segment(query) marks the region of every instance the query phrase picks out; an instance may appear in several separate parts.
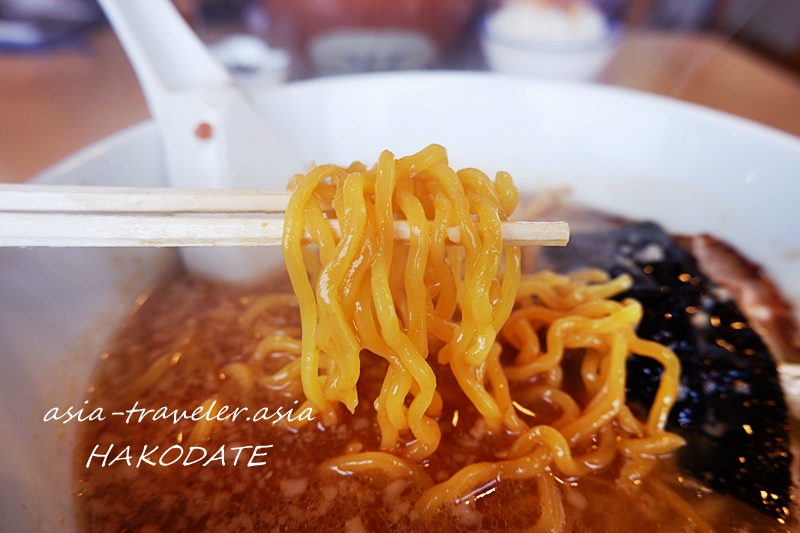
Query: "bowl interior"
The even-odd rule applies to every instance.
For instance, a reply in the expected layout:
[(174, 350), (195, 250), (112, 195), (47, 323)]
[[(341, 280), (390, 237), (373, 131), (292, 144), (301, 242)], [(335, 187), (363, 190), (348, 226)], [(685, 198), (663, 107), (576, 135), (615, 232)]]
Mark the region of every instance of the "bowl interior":
[[(576, 201), (634, 218), (654, 220), (674, 232), (708, 232), (727, 240), (764, 266), (796, 309), (800, 308), (800, 218), (794, 204), (800, 190), (795, 174), (800, 165), (800, 140), (721, 113), (641, 94), (596, 86), (542, 83), (477, 74), (390, 74), (324, 80), (286, 86), (261, 94), (257, 101), (304, 163), (374, 161), (383, 149), (406, 155), (435, 142), (447, 147), (453, 167), (473, 166), (491, 172), (509, 170), (522, 190), (570, 187)], [(176, 263), (174, 252), (161, 250), (28, 250), (0, 249), (0, 346), (5, 368), (0, 375), (0, 440), (4, 454), (0, 466), (0, 521), (11, 530), (74, 528), (73, 511), (72, 446), (77, 423), (43, 422), (49, 408), (80, 407), (93, 362), (135, 296)], [(164, 180), (156, 127), (146, 122), (87, 149), (41, 175), (40, 181), (102, 185), (158, 186)], [(264, 188), (284, 188), (284, 183), (264, 183)]]

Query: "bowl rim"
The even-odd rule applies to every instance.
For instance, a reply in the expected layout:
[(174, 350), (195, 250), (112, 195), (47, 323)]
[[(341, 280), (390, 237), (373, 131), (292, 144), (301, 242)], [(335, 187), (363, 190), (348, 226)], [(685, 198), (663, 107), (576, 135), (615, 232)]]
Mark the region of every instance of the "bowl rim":
[[(722, 126), (739, 128), (767, 138), (771, 141), (789, 145), (793, 149), (800, 151), (800, 137), (767, 124), (726, 111), (717, 109), (671, 96), (648, 92), (640, 89), (579, 80), (562, 80), (522, 77), (512, 74), (490, 71), (411, 70), (391, 72), (372, 72), (329, 76), (295, 81), (268, 88), (264, 95), (275, 93), (314, 91), (318, 85), (340, 85), (402, 81), (410, 81), (428, 83), (481, 83), (538, 87), (572, 92), (578, 96), (582, 93), (594, 93), (635, 100), (643, 103), (663, 106), (674, 111), (696, 115), (700, 119), (716, 123)], [(96, 140), (55, 162), (42, 171), (29, 178), (29, 182), (50, 183), (59, 179), (62, 174), (94, 158), (99, 154), (130, 142), (129, 137), (152, 135), (151, 130), (158, 128), (153, 118), (148, 118), (120, 129)], [(261, 99), (256, 95), (256, 103)]]

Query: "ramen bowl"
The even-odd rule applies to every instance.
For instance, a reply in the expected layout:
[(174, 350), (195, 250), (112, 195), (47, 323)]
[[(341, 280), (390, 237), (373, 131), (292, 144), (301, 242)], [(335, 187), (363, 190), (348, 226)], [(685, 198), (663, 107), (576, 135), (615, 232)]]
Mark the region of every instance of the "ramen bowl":
[[(539, 82), (479, 74), (420, 73), (355, 76), (292, 84), (259, 95), (258, 104), (304, 163), (348, 163), (356, 159), (371, 163), (384, 148), (399, 154), (414, 153), (432, 142), (446, 146), (454, 168), (473, 166), (490, 172), (508, 170), (523, 191), (570, 187), (574, 201), (635, 219), (653, 220), (674, 233), (710, 233), (727, 241), (764, 267), (796, 310), (800, 307), (800, 216), (794, 204), (800, 193), (795, 174), (800, 165), (800, 141), (794, 137), (718, 112), (649, 95), (604, 87)], [(0, 352), (4, 366), (0, 379), (0, 522), (6, 530), (74, 531), (76, 527), (73, 451), (78, 425), (92, 423), (89, 412), (80, 413), (93, 366), (126, 312), (141, 292), (178, 264), (173, 250), (139, 249), (1, 249), (0, 254)], [(42, 183), (136, 186), (160, 186), (166, 181), (156, 128), (148, 121), (87, 148), (36, 178)], [(63, 413), (71, 406), (74, 419), (47, 417), (54, 407)], [(264, 183), (264, 188), (284, 188), (284, 183)]]

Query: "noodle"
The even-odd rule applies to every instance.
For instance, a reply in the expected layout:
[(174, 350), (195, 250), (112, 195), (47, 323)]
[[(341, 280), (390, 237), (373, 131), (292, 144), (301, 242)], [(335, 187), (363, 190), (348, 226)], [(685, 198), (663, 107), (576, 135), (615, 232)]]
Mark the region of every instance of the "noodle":
[[(283, 245), (286, 267), (297, 299), (277, 294), (252, 301), (239, 322), (257, 330), (262, 339), (248, 359), (223, 366), (220, 373), (245, 404), (255, 386), (286, 392), (287, 398), (305, 397), (300, 409), (309, 409), (324, 427), (335, 426), (343, 416), (339, 409), (356, 410), (362, 365), (377, 357), (388, 363), (374, 404), (380, 435), (378, 450), (363, 450), (361, 443), (351, 443), (340, 456), (324, 462), (319, 470), (354, 476), (382, 473), (385, 477), (414, 479), (424, 489), (415, 507), (424, 518), (446, 511), (448, 505), (466, 502), (481, 488), (504, 480), (535, 479), (541, 510), (535, 531), (560, 531), (566, 526), (565, 509), (555, 475), (576, 478), (620, 464), (619, 484), (636, 489), (659, 458), (668, 456), (685, 443), (682, 438), (663, 429), (676, 398), (681, 365), (669, 348), (638, 338), (635, 332), (643, 307), (635, 300), (610, 300), (631, 287), (632, 279), (624, 275), (610, 280), (605, 272), (587, 269), (566, 275), (545, 271), (522, 277), (520, 247), (503, 245), (500, 229), (516, 207), (519, 195), (508, 173), (498, 173), (494, 181), (477, 169), (451, 170), (443, 147), (432, 145), (416, 154), (398, 159), (384, 151), (375, 167), (325, 165), (292, 179), (293, 194), (287, 209)], [(439, 392), (433, 364), (446, 366), (491, 433), (513, 435), (513, 442), (492, 461), (474, 461), (436, 485), (420, 463), (437, 451), (442, 433), (439, 423), (445, 400)], [(654, 360), (664, 368), (653, 406), (642, 421), (626, 405), (626, 360), (634, 354)], [(301, 332), (259, 328), (258, 317), (295, 302), (300, 312)], [(212, 421), (196, 423), (187, 441), (200, 444), (212, 434)], [(142, 377), (144, 387), (170, 368), (167, 353)], [(393, 233), (395, 220), (406, 220), (411, 231), (408, 245), (396, 244)], [(578, 390), (565, 389), (565, 363), (577, 360)], [(675, 494), (669, 503), (701, 528), (700, 518), (681, 507)], [(459, 233), (461, 246), (445, 247), (448, 233)], [(265, 371), (269, 360), (280, 360), (283, 367), (273, 373)], [(337, 218), (342, 236), (336, 238), (328, 221)], [(309, 418), (285, 423), (297, 429)], [(661, 484), (654, 491), (670, 491)]]
[(565, 526), (566, 518), (560, 492), (554, 480), (547, 476), (540, 476), (537, 480), (541, 501), (540, 505), (542, 514), (540, 519), (531, 531), (534, 533), (545, 533), (562, 530)]
[[(304, 332), (302, 386), (312, 407), (332, 420), (336, 401), (353, 411), (360, 350), (368, 350), (390, 362), (376, 406), (382, 436), (380, 450), (420, 461), (435, 451), (440, 433), (431, 412), (437, 382), (427, 359), (429, 336), (444, 343), (438, 351), (438, 363), (449, 365), (459, 385), (493, 432), (504, 429), (520, 434), (508, 452), (509, 460), (469, 465), (447, 481), (426, 490), (417, 506), (428, 513), (449, 502), (461, 500), (476, 488), (502, 477), (538, 477), (543, 507), (542, 528), (551, 529), (564, 524), (563, 507), (553, 505), (557, 492), (546, 476), (551, 465), (564, 475), (577, 477), (610, 464), (619, 453), (634, 462), (643, 458), (668, 454), (683, 444), (682, 438), (663, 430), (667, 415), (675, 399), (680, 368), (676, 358), (667, 348), (637, 338), (634, 332), (643, 312), (638, 302), (607, 300), (632, 286), (627, 275), (611, 280), (602, 272), (589, 270), (566, 276), (545, 272), (520, 280), (520, 249), (501, 245), (500, 222), (508, 219), (518, 200), (511, 177), (501, 172), (494, 182), (475, 168), (456, 172), (448, 167), (443, 148), (433, 145), (415, 155), (397, 160), (386, 151), (372, 170), (322, 167), (294, 181), (295, 193), (286, 215), (294, 221), (286, 229), (284, 244), (290, 276), (300, 302)], [(625, 405), (625, 360), (633, 353), (659, 361), (665, 370), (654, 404), (645, 424), (638, 423)], [(527, 426), (517, 413), (508, 382), (539, 379), (548, 374), (553, 386), (534, 386), (528, 395), (554, 403), (562, 414), (550, 425)], [(557, 387), (566, 350), (586, 350), (582, 368), (583, 383), (591, 399), (582, 407)], [(319, 251), (320, 263), (314, 301), (307, 267), (302, 254), (301, 227), (307, 230)], [(409, 246), (393, 244), (393, 222), (407, 219), (412, 232)], [(332, 242), (322, 212), (331, 205), (341, 225), (342, 239)], [(512, 364), (503, 366), (497, 335), (501, 327), (505, 338), (518, 352)], [(445, 232), (454, 227), (461, 231), (463, 248), (444, 250)], [(340, 458), (330, 467), (345, 471), (353, 459)], [(306, 345), (307, 331), (315, 331), (315, 345)], [(369, 468), (392, 469), (373, 458)], [(321, 361), (328, 361), (328, 374), (321, 373)], [(591, 442), (599, 443), (584, 453), (578, 453)]]
[[(337, 402), (353, 411), (357, 401), (355, 389), (359, 374), (359, 353), (364, 349), (387, 360), (390, 365), (377, 404), (382, 437), (381, 451), (394, 451), (418, 461), (435, 452), (441, 434), (433, 415), (437, 380), (428, 361), (429, 334), (444, 344), (438, 351), (439, 362), (449, 364), (462, 388), (493, 428), (499, 430), (505, 423), (519, 430), (499, 362), (499, 350), (493, 350), (497, 333), (510, 312), (519, 277), (519, 247), (501, 247), (500, 222), (507, 219), (518, 198), (508, 174), (501, 174), (493, 183), (484, 173), (471, 169), (457, 173), (448, 166), (443, 148), (434, 145), (413, 156), (397, 159), (386, 151), (372, 170), (324, 166), (294, 181), (295, 191), (285, 216), (289, 219), (283, 241), (287, 267), (300, 304), (303, 330), (302, 383), (310, 407), (323, 415), (324, 423), (335, 421)], [(312, 284), (303, 254), (303, 228), (319, 251), (319, 275)], [(394, 244), (393, 223), (399, 219), (409, 222), (411, 240), (406, 247)], [(332, 241), (324, 214), (326, 206), (331, 206), (343, 233), (338, 242)], [(450, 228), (458, 228), (464, 247), (456, 251), (444, 249), (445, 235)], [(496, 281), (503, 261), (507, 272), (501, 285)], [(308, 331), (316, 332), (309, 346)]]
[(187, 446), (194, 446), (199, 445), (208, 440), (209, 437), (215, 426), (215, 420), (213, 419), (217, 414), (221, 407), (215, 399), (207, 399), (201, 406), (202, 412), (207, 413), (208, 416), (199, 420), (192, 429), (187, 441)]
[(334, 461), (328, 461), (319, 466), (321, 470), (330, 470), (347, 475), (372, 471), (382, 472), (391, 477), (400, 477), (417, 478), (424, 484), (429, 484), (429, 480), (423, 469), (418, 465), (400, 457), (383, 452), (364, 452), (340, 456)]

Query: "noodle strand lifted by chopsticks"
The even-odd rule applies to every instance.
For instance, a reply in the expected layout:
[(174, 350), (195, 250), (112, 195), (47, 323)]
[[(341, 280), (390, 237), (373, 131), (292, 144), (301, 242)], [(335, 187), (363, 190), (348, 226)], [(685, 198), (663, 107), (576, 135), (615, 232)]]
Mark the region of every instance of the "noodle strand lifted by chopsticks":
[[(385, 151), (374, 168), (323, 166), (294, 181), (294, 194), (287, 209), (284, 248), (287, 267), (300, 304), (303, 333), (301, 374), (308, 405), (327, 423), (335, 423), (338, 402), (352, 411), (358, 400), (356, 389), (362, 349), (387, 359), (389, 366), (377, 404), (383, 451), (393, 451), (418, 461), (435, 452), (441, 435), (435, 415), (436, 377), (427, 358), (429, 334), (445, 344), (439, 351), (439, 363), (449, 363), (458, 382), (493, 429), (502, 429), (504, 418), (518, 428), (497, 361), (487, 376), (488, 363), (498, 331), (510, 313), (519, 280), (520, 248), (503, 246), (499, 227), (515, 207), (518, 194), (508, 174), (499, 174), (495, 182), (474, 168), (456, 172), (449, 167), (443, 147), (433, 145), (415, 155), (398, 159)], [(300, 238), (307, 230), (319, 252), (319, 276), (309, 280), (309, 271)], [(407, 220), (411, 231), (410, 245), (394, 244), (393, 221)], [(342, 228), (342, 237), (335, 242), (324, 219), (331, 207)], [(457, 227), (462, 237), (463, 248), (444, 249), (446, 230)], [(502, 282), (497, 282), (503, 263), (506, 269)]]

